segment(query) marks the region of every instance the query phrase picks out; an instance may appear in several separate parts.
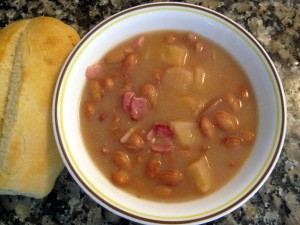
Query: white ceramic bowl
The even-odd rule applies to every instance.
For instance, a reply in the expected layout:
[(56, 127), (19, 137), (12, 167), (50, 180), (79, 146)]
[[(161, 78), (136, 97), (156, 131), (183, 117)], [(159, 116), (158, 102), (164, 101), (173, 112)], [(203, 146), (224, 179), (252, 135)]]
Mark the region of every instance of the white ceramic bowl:
[[(193, 5), (177, 3), (158, 3), (143, 5), (120, 12), (97, 25), (85, 36), (70, 55), (65, 64), (58, 79), (53, 102), (53, 126), (58, 147), (67, 168), (81, 188), (98, 203), (115, 213), (128, 219), (142, 223), (177, 224), (199, 224), (214, 220), (227, 214), (245, 203), (263, 184), (270, 174), (280, 155), (286, 128), (286, 108), (283, 90), (279, 77), (270, 59), (259, 43), (243, 28), (231, 20), (211, 10)], [(79, 121), (79, 108), (81, 96), (85, 81), (85, 71), (88, 66), (94, 63), (113, 47), (124, 40), (141, 33), (161, 29), (171, 29), (191, 31), (199, 34), (217, 43), (229, 52), (238, 62), (247, 73), (254, 89), (258, 103), (259, 123), (256, 140), (253, 151), (248, 161), (235, 178), (218, 191), (206, 197), (187, 202), (177, 203), (158, 203), (139, 199), (119, 189), (106, 179), (96, 167), (86, 150), (82, 139)]]

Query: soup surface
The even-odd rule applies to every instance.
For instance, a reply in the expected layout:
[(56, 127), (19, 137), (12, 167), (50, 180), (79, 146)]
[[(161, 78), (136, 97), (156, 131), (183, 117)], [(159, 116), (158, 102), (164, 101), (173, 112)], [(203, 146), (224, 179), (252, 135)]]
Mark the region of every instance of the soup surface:
[(80, 110), (80, 118), (82, 133), (87, 149), (99, 169), (115, 185), (138, 197), (158, 201), (174, 202), (191, 200), (211, 193), (219, 189), (232, 179), (242, 167), (251, 152), (258, 122), (257, 109), (254, 93), (244, 72), (228, 53), (212, 42), (190, 32), (172, 31), (159, 31), (143, 34), (128, 40), (115, 47), (96, 63), (86, 69), (87, 82), (82, 95)]

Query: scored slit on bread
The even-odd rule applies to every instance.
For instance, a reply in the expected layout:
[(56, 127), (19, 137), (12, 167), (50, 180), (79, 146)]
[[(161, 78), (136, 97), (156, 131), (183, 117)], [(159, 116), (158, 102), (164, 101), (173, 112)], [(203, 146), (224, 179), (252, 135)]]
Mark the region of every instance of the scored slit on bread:
[[(6, 43), (0, 45), (0, 66), (1, 70), (0, 74), (1, 78), (0, 87), (0, 139), (2, 135), (3, 119), (5, 110), (7, 102), (9, 89), (11, 80), (12, 71), (14, 67), (15, 61), (15, 56), (17, 53), (17, 46), (19, 42), (20, 37), (28, 24), (29, 20), (23, 20), (16, 22), (10, 26), (8, 26), (0, 32), (0, 43)], [(1, 163), (0, 166), (1, 169)]]
[(13, 194), (24, 195), (36, 198), (41, 198), (47, 195), (52, 189), (56, 179), (63, 168), (63, 163), (56, 147), (52, 129), (51, 114), (51, 109), (52, 99), (55, 83), (62, 65), (69, 53), (74, 47), (79, 40), (77, 32), (72, 28), (53, 18), (45, 17), (38, 17), (30, 20), (19, 36), (18, 43), (15, 47), (14, 56), (14, 61), (9, 86), (7, 101), (5, 108), (3, 119), (2, 135), (0, 139), (0, 194)]

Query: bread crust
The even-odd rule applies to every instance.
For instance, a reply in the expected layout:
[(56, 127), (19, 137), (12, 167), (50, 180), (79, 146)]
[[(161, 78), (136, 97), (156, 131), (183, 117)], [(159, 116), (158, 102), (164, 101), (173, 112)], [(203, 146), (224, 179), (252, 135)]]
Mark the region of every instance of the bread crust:
[[(41, 198), (47, 195), (52, 189), (56, 179), (64, 167), (55, 143), (52, 127), (51, 112), (51, 107), (54, 88), (59, 72), (68, 55), (79, 40), (79, 36), (73, 28), (56, 19), (48, 17), (38, 17), (30, 20), (19, 39), (20, 45), (17, 46), (17, 52), (15, 57), (20, 60), (14, 64), (14, 71), (12, 76), (20, 76), (19, 84), (15, 84), (17, 79), (9, 86), (16, 85), (18, 86), (10, 88), (13, 93), (9, 96), (4, 118), (3, 135), (0, 141), (0, 152), (4, 152), (2, 160), (2, 168), (0, 168), (0, 194), (18, 194), (30, 196), (36, 198)], [(10, 97), (17, 93), (17, 98)]]

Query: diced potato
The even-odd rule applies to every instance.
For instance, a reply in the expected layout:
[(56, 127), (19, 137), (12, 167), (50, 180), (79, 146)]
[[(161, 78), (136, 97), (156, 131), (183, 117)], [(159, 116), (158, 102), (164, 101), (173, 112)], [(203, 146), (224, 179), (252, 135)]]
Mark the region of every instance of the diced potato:
[(201, 90), (201, 89), (203, 85), (205, 80), (206, 74), (203, 68), (204, 67), (199, 66), (194, 69), (194, 80), (193, 85), (196, 90)]
[(170, 122), (170, 126), (173, 131), (181, 144), (185, 146), (191, 146), (199, 144), (200, 141), (199, 138), (200, 135), (199, 130), (196, 125), (196, 124), (190, 121), (182, 120), (176, 120)]
[(169, 46), (164, 46), (161, 53), (160, 58), (162, 62), (168, 64), (168, 65), (179, 66), (184, 66), (186, 61), (186, 58), (188, 53), (186, 48), (182, 46), (172, 45), (167, 45)]
[(198, 97), (200, 96), (195, 95), (191, 93), (192, 94), (188, 94), (179, 98), (179, 104), (187, 110), (189, 110), (195, 114), (193, 115), (198, 115), (200, 111), (204, 106), (204, 104), (205, 100), (200, 98)]
[(193, 179), (197, 186), (201, 192), (206, 192), (210, 190), (212, 185), (212, 178), (211, 169), (208, 160), (206, 156), (202, 156), (196, 161), (191, 164), (187, 167), (187, 173), (190, 178)]
[(162, 83), (174, 88), (175, 90), (181, 94), (184, 94), (188, 92), (188, 91), (191, 87), (193, 83), (193, 73), (190, 71), (183, 68), (177, 67), (174, 67), (167, 69), (162, 79)]

